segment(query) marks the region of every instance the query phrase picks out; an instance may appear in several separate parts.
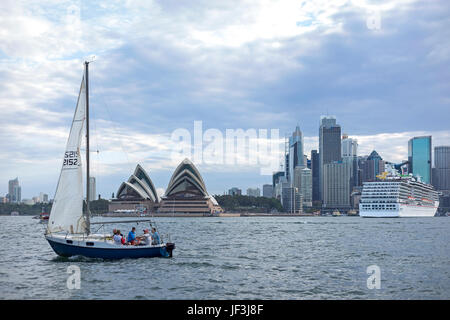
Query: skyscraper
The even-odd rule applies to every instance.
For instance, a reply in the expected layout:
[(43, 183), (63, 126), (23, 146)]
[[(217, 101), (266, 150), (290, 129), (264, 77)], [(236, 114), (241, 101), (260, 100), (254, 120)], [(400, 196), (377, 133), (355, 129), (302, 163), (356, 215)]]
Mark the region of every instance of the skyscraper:
[(264, 184), (263, 187), (263, 197), (272, 198), (274, 196), (273, 193), (274, 190), (272, 185), (270, 184)]
[(319, 160), (319, 154), (316, 150), (312, 150), (311, 153), (311, 161), (312, 181), (312, 201), (320, 201), (320, 194), (319, 190), (320, 184), (319, 180), (320, 178), (319, 173), (320, 169)]
[(323, 198), (323, 206), (328, 209), (349, 209), (351, 205), (350, 200), (350, 196), (351, 190), (350, 186), (351, 172), (351, 164), (347, 162), (338, 161), (325, 164), (323, 168), (324, 189)]
[(349, 138), (345, 133), (342, 138), (342, 158), (343, 162), (348, 162), (351, 166), (351, 181), (350, 183), (352, 188), (359, 185), (359, 171), (357, 153), (358, 143), (356, 139)]
[(302, 195), (303, 203), (303, 207), (311, 207), (312, 205), (312, 170), (307, 168), (303, 168), (301, 171), (301, 181), (300, 194)]
[(9, 180), (8, 185), (8, 198), (9, 202), (13, 203), (17, 203), (21, 201), (21, 188), (19, 184), (18, 178), (17, 177), (13, 180)]
[(438, 146), (434, 148), (434, 158), (435, 168), (433, 168), (433, 175), (432, 182), (437, 190), (450, 190), (450, 146)]
[(291, 179), (293, 178), (295, 168), (299, 166), (307, 166), (304, 160), (303, 147), (303, 136), (298, 125), (297, 125), (295, 130), (292, 135), (289, 139), (289, 161), (288, 159), (289, 171), (288, 178), (292, 183)]
[(422, 136), (420, 137), (415, 137), (409, 140), (408, 145), (408, 171), (414, 175), (412, 176), (421, 177), (422, 182), (426, 183), (431, 184), (432, 176), (432, 165), (431, 161), (432, 153), (432, 136)]
[(360, 158), (359, 164), (360, 170), (362, 176), (361, 181), (363, 182), (372, 181), (376, 181), (376, 176), (382, 173), (385, 169), (385, 162), (377, 152), (374, 149), (371, 154), (367, 157)]
[(319, 174), (319, 180), (320, 188), (319, 186), (320, 199), (323, 200), (323, 168), (325, 164), (331, 163), (335, 161), (341, 161), (341, 127), (336, 122), (336, 118), (333, 116), (321, 116), (321, 124), (319, 130), (319, 163), (320, 167)]

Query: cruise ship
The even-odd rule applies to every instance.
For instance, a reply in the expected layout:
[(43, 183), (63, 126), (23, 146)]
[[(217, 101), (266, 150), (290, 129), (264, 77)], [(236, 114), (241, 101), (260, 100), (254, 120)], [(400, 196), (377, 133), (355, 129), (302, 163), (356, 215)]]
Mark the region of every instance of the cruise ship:
[(378, 181), (364, 183), (359, 206), (359, 215), (362, 217), (383, 217), (387, 218), (396, 217), (433, 217), (438, 209), (439, 203), (439, 194), (431, 185), (421, 182), (420, 177), (414, 177), (411, 175), (401, 175), (393, 168), (387, 165), (388, 170), (381, 175), (377, 176)]

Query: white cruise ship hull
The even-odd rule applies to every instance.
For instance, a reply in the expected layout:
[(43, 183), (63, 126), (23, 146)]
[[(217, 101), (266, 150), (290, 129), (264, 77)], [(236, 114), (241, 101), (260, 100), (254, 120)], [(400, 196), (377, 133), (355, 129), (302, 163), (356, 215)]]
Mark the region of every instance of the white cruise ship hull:
[(422, 206), (404, 205), (404, 204), (399, 205), (399, 210), (361, 210), (359, 214), (361, 218), (362, 217), (385, 218), (411, 217), (433, 217), (436, 212), (438, 207), (438, 203), (433, 206), (428, 207)]

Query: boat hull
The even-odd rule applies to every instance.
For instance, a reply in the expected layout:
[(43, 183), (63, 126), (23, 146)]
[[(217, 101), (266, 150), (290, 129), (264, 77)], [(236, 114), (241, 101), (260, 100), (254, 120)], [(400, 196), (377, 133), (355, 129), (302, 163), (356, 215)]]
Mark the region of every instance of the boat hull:
[(434, 217), (437, 210), (437, 207), (432, 207), (403, 205), (399, 205), (399, 210), (360, 210), (359, 216), (362, 217), (386, 218), (409, 217)]
[[(56, 254), (65, 257), (78, 256), (82, 256), (90, 258), (113, 259), (138, 258), (163, 257), (172, 257), (172, 250), (176, 247), (172, 244), (167, 244), (156, 246), (122, 246), (105, 244), (100, 241), (97, 242), (93, 241), (76, 241), (64, 239), (45, 237)], [(95, 244), (88, 247), (88, 243)], [(67, 241), (72, 241), (72, 243), (67, 243)]]

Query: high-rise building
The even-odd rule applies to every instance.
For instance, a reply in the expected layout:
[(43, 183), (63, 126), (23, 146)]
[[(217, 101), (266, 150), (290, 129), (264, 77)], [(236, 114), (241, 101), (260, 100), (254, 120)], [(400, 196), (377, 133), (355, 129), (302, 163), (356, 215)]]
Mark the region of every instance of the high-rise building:
[(248, 188), (247, 191), (247, 196), (260, 197), (260, 189), (258, 188)]
[(240, 195), (238, 196), (242, 195), (242, 190), (236, 187), (234, 187), (230, 189), (229, 188), (228, 195), (234, 196), (236, 195)]
[(301, 171), (301, 182), (300, 193), (302, 196), (303, 203), (303, 207), (311, 207), (312, 205), (312, 170), (307, 168), (303, 168)]
[(376, 180), (376, 176), (384, 172), (385, 168), (385, 162), (374, 149), (369, 156), (359, 158), (358, 165), (361, 169), (360, 171), (361, 175), (361, 182), (367, 182)]
[(275, 185), (279, 182), (280, 178), (285, 176), (285, 172), (283, 171), (280, 171), (273, 173), (272, 180), (272, 185), (274, 189), (275, 187)]
[(319, 174), (320, 179), (319, 180), (320, 187), (319, 188), (320, 199), (324, 201), (323, 194), (324, 190), (323, 185), (323, 168), (325, 164), (331, 163), (335, 161), (341, 161), (341, 127), (336, 122), (336, 118), (333, 116), (321, 116), (321, 122), (319, 130), (319, 163), (320, 167)]
[(96, 181), (95, 177), (90, 177), (89, 180), (89, 195), (90, 201), (97, 200), (96, 185)]
[(320, 167), (319, 158), (319, 154), (316, 150), (312, 150), (311, 153), (311, 161), (312, 181), (312, 201), (320, 201), (320, 194), (319, 189), (320, 185), (319, 181), (320, 177), (319, 175)]
[(351, 173), (351, 163), (340, 161), (338, 162), (328, 163), (323, 166), (323, 182), (324, 189), (323, 198), (323, 207), (327, 209), (348, 209), (351, 207), (350, 196), (352, 190), (350, 185)]
[(17, 177), (13, 180), (9, 180), (8, 187), (8, 198), (9, 202), (14, 203), (22, 202), (21, 201), (21, 188), (19, 184), (18, 178)]
[(422, 136), (420, 137), (415, 137), (409, 140), (408, 145), (408, 172), (413, 174), (413, 176), (420, 177), (421, 181), (425, 183), (431, 184), (432, 174), (432, 136)]
[(273, 193), (274, 190), (272, 185), (270, 184), (264, 184), (263, 187), (263, 197), (270, 198), (272, 198), (274, 196)]
[(304, 159), (303, 146), (303, 136), (298, 125), (297, 125), (295, 130), (292, 135), (289, 139), (289, 179), (293, 178), (294, 171), (297, 166), (307, 166)]
[(303, 211), (302, 200), (302, 196), (297, 188), (290, 186), (292, 185), (288, 182), (284, 182), (286, 183), (282, 183), (282, 193), (281, 202), (285, 211), (285, 212), (292, 213), (300, 213)]
[(357, 152), (358, 144), (357, 140), (352, 138), (348, 138), (348, 135), (344, 134), (342, 137), (341, 148), (342, 159), (349, 158), (353, 158), (357, 157)]
[(342, 138), (342, 160), (351, 164), (352, 168), (351, 169), (351, 188), (355, 187), (359, 185), (359, 173), (358, 160), (357, 153), (358, 143), (356, 139), (349, 138), (345, 133)]
[(433, 184), (437, 190), (450, 190), (450, 146), (438, 146), (434, 148), (434, 160), (435, 166), (433, 169), (432, 185)]

